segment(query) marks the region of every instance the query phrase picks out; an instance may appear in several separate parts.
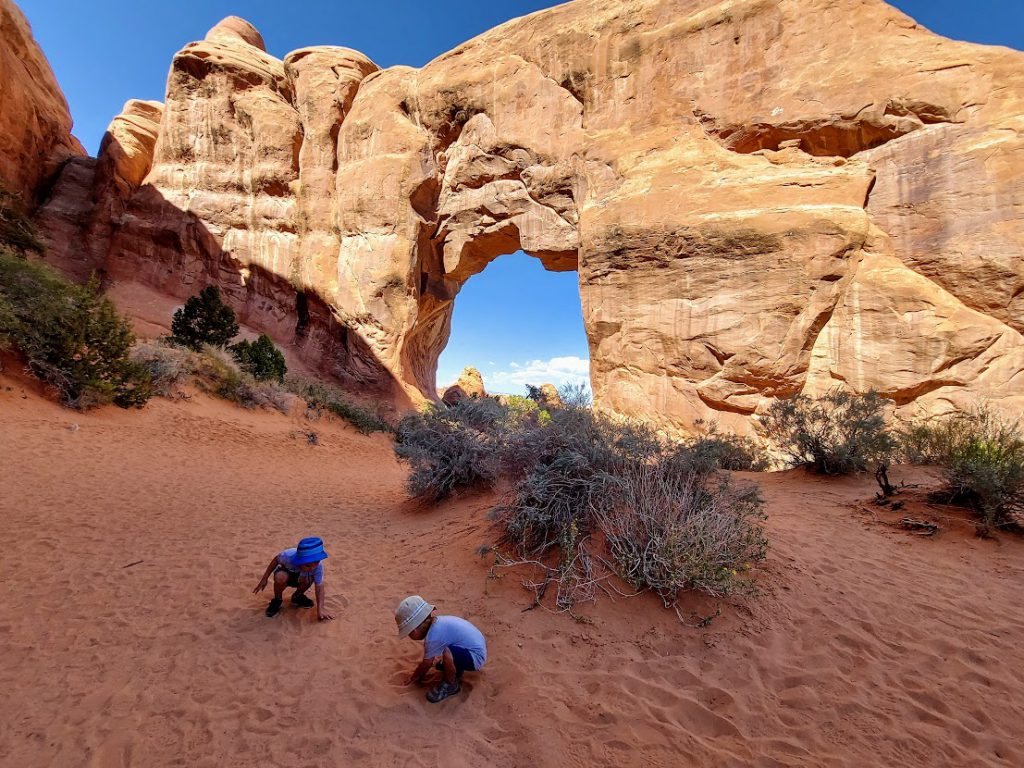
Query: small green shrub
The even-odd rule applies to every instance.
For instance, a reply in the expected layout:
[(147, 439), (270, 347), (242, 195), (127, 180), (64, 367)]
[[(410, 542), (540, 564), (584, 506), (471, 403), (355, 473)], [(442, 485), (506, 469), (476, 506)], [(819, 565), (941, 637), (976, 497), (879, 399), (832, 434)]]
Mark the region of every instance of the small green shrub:
[(325, 410), (350, 423), (363, 434), (370, 434), (374, 432), (394, 432), (392, 426), (375, 412), (353, 401), (335, 388), (323, 383), (298, 377), (289, 377), (285, 385), (287, 390), (303, 398), (309, 408), (315, 411)]
[(255, 342), (244, 340), (230, 347), (231, 354), (242, 370), (258, 381), (274, 380), (280, 383), (284, 382), (287, 367), (283, 353), (277, 348), (266, 334), (261, 334)]
[(57, 391), (62, 402), (71, 407), (83, 409), (112, 402), (122, 407), (140, 407), (153, 394), (149, 371), (129, 357), (135, 337), (127, 320), (118, 314), (113, 304), (101, 294), (95, 280), (83, 286), (69, 282), (45, 265), (30, 261), (9, 251), (0, 250), (0, 335), (23, 355), (31, 372)]
[(189, 298), (183, 307), (175, 312), (172, 320), (170, 341), (198, 352), (206, 345), (221, 348), (225, 347), (239, 332), (239, 327), (232, 309), (223, 303), (219, 289), (215, 286), (208, 286), (200, 291), (199, 295)]
[(934, 464), (941, 468), (944, 482), (942, 493), (945, 501), (968, 506), (979, 515), (982, 530), (1010, 525), (1024, 512), (1024, 438), (1017, 423), (1008, 423), (984, 407), (971, 412), (953, 414), (944, 418), (911, 423), (900, 431), (900, 442), (905, 457), (911, 462)]
[(836, 389), (817, 399), (801, 395), (790, 399), (774, 401), (760, 422), (766, 437), (777, 446), (793, 466), (806, 466), (821, 474), (848, 474), (866, 470), (872, 462), (884, 461), (895, 448), (895, 440), (887, 428), (884, 414), (885, 400), (875, 392), (859, 395)]

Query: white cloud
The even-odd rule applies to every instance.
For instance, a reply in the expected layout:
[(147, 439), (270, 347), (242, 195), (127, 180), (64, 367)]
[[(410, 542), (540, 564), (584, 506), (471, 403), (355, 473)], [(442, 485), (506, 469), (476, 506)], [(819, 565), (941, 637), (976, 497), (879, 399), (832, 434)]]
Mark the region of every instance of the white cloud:
[(559, 387), (567, 383), (583, 383), (589, 385), (589, 360), (575, 356), (565, 356), (542, 360), (533, 360), (522, 363), (510, 362), (509, 370), (495, 371), (487, 376), (484, 383), (488, 392), (512, 394), (524, 394), (526, 384), (538, 386), (547, 382)]

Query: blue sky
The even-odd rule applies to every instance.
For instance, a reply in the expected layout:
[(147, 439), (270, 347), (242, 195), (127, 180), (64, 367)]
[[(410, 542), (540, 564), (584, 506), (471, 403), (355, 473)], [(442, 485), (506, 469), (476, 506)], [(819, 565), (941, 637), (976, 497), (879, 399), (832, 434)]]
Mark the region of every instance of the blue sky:
[[(177, 0), (171, 3), (134, 0), (16, 0), (29, 19), (69, 101), (77, 135), (89, 151), (95, 153), (107, 124), (129, 97), (161, 100), (172, 54), (188, 42), (201, 38), (209, 28), (226, 15), (239, 15), (251, 21), (264, 35), (269, 52), (280, 57), (299, 47), (320, 44), (342, 45), (360, 50), (384, 67), (399, 64), (419, 66), (462, 42), (506, 20), (558, 4), (547, 0), (504, 0), (489, 3), (478, 0), (378, 0), (372, 4), (334, 0)], [(438, 383), (451, 382), (465, 364), (477, 366), (491, 391), (522, 392), (522, 383), (561, 382), (586, 378), (587, 351), (575, 273), (546, 273), (535, 259), (520, 254), (501, 257), (467, 283), (456, 302), (452, 338), (440, 361)], [(939, 34), (959, 39), (1024, 49), (1024, 0), (890, 0), (893, 4)]]

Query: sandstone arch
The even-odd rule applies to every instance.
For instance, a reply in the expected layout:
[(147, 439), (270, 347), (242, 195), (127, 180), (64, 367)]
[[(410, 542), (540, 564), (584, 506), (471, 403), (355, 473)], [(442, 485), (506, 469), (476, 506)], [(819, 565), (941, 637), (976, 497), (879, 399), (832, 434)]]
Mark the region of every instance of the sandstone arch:
[[(435, 396), (433, 366), (448, 334), (452, 302), (462, 284), (498, 254), (524, 249), (554, 269), (578, 268), (596, 405), (610, 412), (648, 419), (669, 430), (687, 430), (696, 418), (713, 418), (741, 431), (772, 398), (836, 386), (881, 390), (903, 407), (940, 411), (986, 398), (1012, 412), (1024, 407), (1024, 189), (1024, 53), (939, 39), (879, 0), (578, 0), (503, 25), (420, 68), (381, 69), (357, 52), (331, 47), (302, 49), (279, 61), (262, 50), (256, 30), (234, 19), (175, 56), (149, 173), (139, 186), (112, 192), (95, 180), (88, 199), (117, 198), (116, 206), (94, 207), (93, 218), (117, 209), (115, 235), (96, 257), (111, 272), (187, 294), (196, 281), (219, 281), (251, 317), (328, 372), (419, 400)], [(43, 213), (55, 232), (66, 225), (68, 206), (57, 196)], [(189, 215), (189, 229), (152, 203), (157, 198)], [(299, 305), (319, 308), (310, 322), (296, 323)]]

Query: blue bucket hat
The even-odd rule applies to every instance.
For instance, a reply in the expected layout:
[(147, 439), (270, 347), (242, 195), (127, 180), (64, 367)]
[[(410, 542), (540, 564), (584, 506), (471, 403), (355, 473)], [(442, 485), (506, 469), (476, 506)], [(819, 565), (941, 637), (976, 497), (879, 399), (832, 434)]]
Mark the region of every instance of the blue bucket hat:
[(308, 537), (300, 540), (296, 548), (296, 554), (292, 561), (296, 565), (301, 565), (322, 560), (327, 558), (328, 554), (324, 551), (322, 539), (318, 537)]

